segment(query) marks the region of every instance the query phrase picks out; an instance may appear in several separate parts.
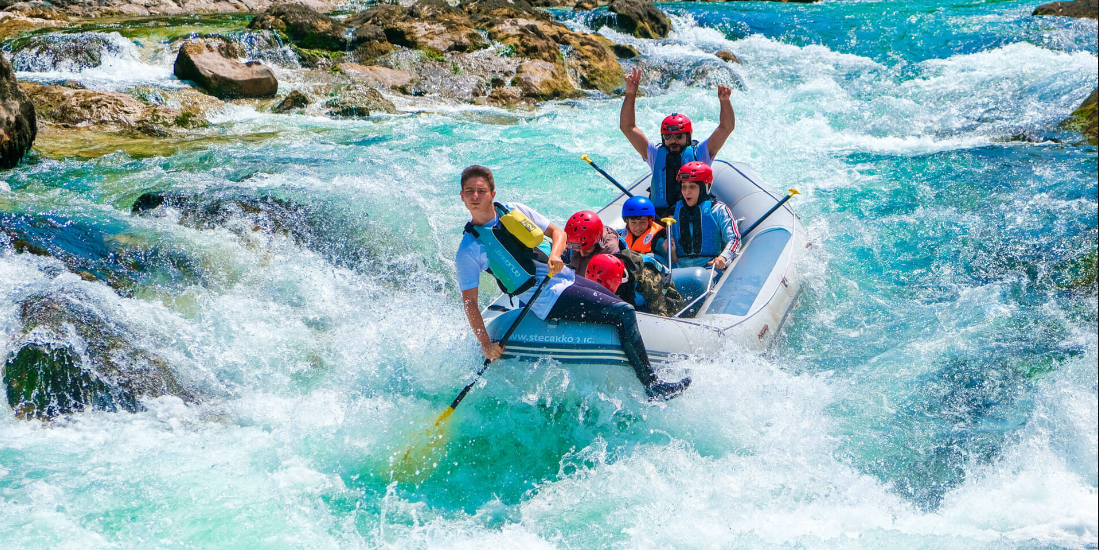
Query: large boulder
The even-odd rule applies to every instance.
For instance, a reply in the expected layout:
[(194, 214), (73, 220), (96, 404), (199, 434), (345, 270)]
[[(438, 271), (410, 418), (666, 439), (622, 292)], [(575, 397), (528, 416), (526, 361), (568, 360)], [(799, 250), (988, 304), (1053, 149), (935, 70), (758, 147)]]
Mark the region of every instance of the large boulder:
[(0, 167), (5, 169), (15, 167), (31, 147), (37, 134), (37, 122), (35, 106), (21, 88), (15, 77), (12, 66), (3, 55), (0, 55)]
[(398, 112), (395, 106), (374, 88), (355, 85), (341, 90), (338, 95), (325, 103), (328, 115), (346, 118), (362, 118), (378, 112), (394, 114)]
[(542, 100), (566, 98), (575, 96), (578, 92), (568, 79), (566, 70), (562, 64), (556, 64), (540, 60), (532, 60), (521, 64), (516, 75), (514, 84), (520, 88), (526, 96)]
[(400, 89), (405, 87), (417, 80), (416, 75), (410, 72), (381, 66), (366, 66), (353, 63), (341, 63), (338, 67), (341, 72), (349, 77), (354, 82), (361, 83), (368, 86), (389, 89)]
[(179, 79), (193, 81), (212, 95), (222, 99), (253, 98), (271, 97), (277, 94), (278, 83), (272, 70), (256, 61), (245, 63), (227, 57), (217, 48), (212, 45), (200, 42), (188, 42), (181, 46), (174, 65), (174, 73)]
[(451, 6), (443, 0), (421, 0), (407, 8), (391, 5), (376, 6), (348, 19), (347, 24), (356, 28), (356, 35), (364, 42), (374, 40), (375, 28), (381, 29), (387, 41), (394, 45), (437, 53), (474, 51), (485, 47), (489, 44), (477, 30), (476, 26), (465, 11)]
[(109, 132), (125, 132), (160, 137), (167, 135), (169, 129), (202, 127), (207, 124), (204, 118), (192, 110), (180, 110), (160, 105), (148, 105), (127, 94), (90, 90), (67, 86), (53, 85), (47, 86), (34, 83), (23, 83), (22, 88), (35, 106), (37, 114), (42, 121), (62, 127), (80, 127)]
[(612, 27), (623, 32), (639, 38), (653, 39), (658, 38), (666, 38), (670, 30), (670, 24), (666, 16), (648, 0), (613, 0), (609, 5), (609, 11), (617, 15), (610, 22)]
[(512, 48), (514, 55), (558, 64), (563, 57), (567, 70), (575, 72), (582, 88), (597, 90), (606, 94), (613, 94), (624, 85), (624, 72), (614, 52), (614, 44), (602, 36), (574, 32), (555, 22), (526, 19), (509, 19), (497, 23), (489, 28), (490, 37)]
[(1089, 143), (1093, 145), (1099, 143), (1099, 101), (1099, 88), (1097, 88), (1083, 103), (1080, 107), (1073, 112), (1071, 116), (1062, 123), (1064, 127), (1078, 131), (1088, 138)]
[(193, 394), (179, 382), (167, 363), (156, 354), (137, 345), (138, 338), (85, 297), (68, 293), (48, 295), (34, 295), (21, 302), (20, 313), (24, 335), (15, 352), (8, 356), (4, 364), (3, 381), (9, 405), (20, 419), (47, 419), (88, 409), (140, 411), (139, 398), (174, 395), (193, 402)]
[(1099, 0), (1071, 0), (1073, 1), (1058, 2), (1042, 5), (1036, 8), (1032, 14), (1036, 16), (1060, 16), (1080, 18), (1088, 18), (1095, 19), (1099, 18)]
[(346, 37), (348, 27), (323, 14), (300, 4), (284, 3), (275, 5), (255, 17), (247, 27), (251, 29), (266, 29), (284, 32), (288, 36), (300, 47), (338, 51), (347, 49), (351, 45)]

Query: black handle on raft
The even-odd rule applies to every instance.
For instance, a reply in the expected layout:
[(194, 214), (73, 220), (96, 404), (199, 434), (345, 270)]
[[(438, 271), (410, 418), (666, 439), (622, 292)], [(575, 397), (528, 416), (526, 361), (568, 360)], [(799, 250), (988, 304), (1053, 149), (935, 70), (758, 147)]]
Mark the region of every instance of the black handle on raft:
[[(522, 309), (513, 323), (508, 329), (498, 343), (504, 347), (510, 338), (552, 277), (552, 273), (545, 276), (535, 290), (531, 298)], [(450, 406), (452, 410), (456, 408), (469, 392), (486, 370), (493, 360), (486, 358), (482, 366), (476, 373), (474, 380), (465, 386), (454, 400)]]
[(789, 194), (782, 199), (755, 222), (746, 230), (741, 235), (741, 242), (744, 242), (747, 235), (772, 214), (781, 207), (791, 198), (795, 195), (800, 194), (796, 189), (790, 189)]
[(615, 179), (597, 165), (585, 154), (581, 158), (595, 169), (625, 194), (629, 197), (635, 196)]

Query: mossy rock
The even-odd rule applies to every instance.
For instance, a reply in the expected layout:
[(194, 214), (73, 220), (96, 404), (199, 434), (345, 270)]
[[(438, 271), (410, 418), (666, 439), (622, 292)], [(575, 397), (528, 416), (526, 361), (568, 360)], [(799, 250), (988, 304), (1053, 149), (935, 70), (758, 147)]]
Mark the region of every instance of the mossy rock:
[(123, 410), (134, 412), (138, 408), (135, 396), (112, 388), (91, 369), (84, 368), (80, 356), (68, 346), (31, 344), (25, 346), (7, 360), (4, 370), (4, 384), (9, 404), (20, 419), (47, 419), (84, 410), (88, 408), (112, 411)]
[(1088, 139), (1089, 144), (1096, 145), (1099, 141), (1099, 111), (1096, 110), (1099, 105), (1099, 88), (1097, 88), (1083, 103), (1072, 115), (1062, 123), (1063, 127), (1080, 132)]

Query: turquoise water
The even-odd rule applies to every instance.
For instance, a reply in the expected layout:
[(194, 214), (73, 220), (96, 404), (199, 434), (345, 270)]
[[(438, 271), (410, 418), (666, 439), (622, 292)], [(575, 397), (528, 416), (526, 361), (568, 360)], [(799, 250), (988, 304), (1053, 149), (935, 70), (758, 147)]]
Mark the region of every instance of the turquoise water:
[[(612, 199), (614, 190), (578, 159), (586, 152), (623, 181), (642, 175), (645, 168), (615, 127), (619, 101), (595, 98), (514, 112), (430, 105), (415, 114), (361, 121), (271, 115), (240, 106), (218, 113), (214, 131), (227, 139), (166, 157), (32, 158), (1, 177), (0, 215), (68, 237), (54, 243), (104, 273), (129, 269), (122, 284), (82, 280), (54, 259), (0, 251), (0, 343), (9, 354), (24, 342), (18, 304), (36, 294), (58, 294), (102, 310), (140, 346), (162, 356), (199, 399), (151, 398), (140, 413), (86, 412), (47, 424), (16, 419), (8, 408), (0, 409), (0, 539), (12, 547), (715, 548), (1096, 548), (1098, 319), (1095, 285), (1078, 285), (1080, 259), (1097, 249), (1097, 149), (1055, 128), (1096, 86), (1096, 23), (1028, 17), (1037, 2), (931, 3), (830, 2), (811, 6), (738, 2), (726, 4), (667, 4), (675, 29), (667, 41), (643, 41), (601, 31), (642, 51), (641, 64), (677, 75), (639, 100), (639, 123), (651, 132), (668, 111), (685, 111), (703, 134), (717, 125), (716, 83), (736, 83), (737, 128), (720, 157), (750, 163), (775, 187), (800, 189), (795, 205), (815, 243), (799, 270), (805, 288), (776, 348), (763, 356), (730, 345), (718, 360), (676, 364), (696, 380), (684, 398), (649, 407), (627, 369), (541, 362), (496, 364), (454, 416), (452, 437), (437, 474), (418, 486), (389, 483), (389, 458), (451, 401), (480, 359), (459, 306), (452, 260), (467, 215), (457, 196), (457, 173), (471, 162), (493, 167), (503, 199), (524, 201), (557, 220)], [(297, 233), (252, 231), (255, 220), (243, 212), (200, 224), (175, 211), (159, 217), (131, 216), (130, 205), (148, 190), (200, 195), (275, 197), (300, 206)], [(163, 81), (171, 59), (146, 46), (122, 54), (125, 63), (66, 76), (127, 84)], [(746, 61), (730, 70), (711, 54), (726, 48)]]

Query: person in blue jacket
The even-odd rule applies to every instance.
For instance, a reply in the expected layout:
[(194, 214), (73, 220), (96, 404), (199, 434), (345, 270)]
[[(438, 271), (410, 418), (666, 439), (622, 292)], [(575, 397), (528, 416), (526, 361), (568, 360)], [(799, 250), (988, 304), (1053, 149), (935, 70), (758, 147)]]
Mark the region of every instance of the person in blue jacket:
[[(524, 305), (531, 299), (539, 280), (553, 274), (540, 297), (531, 306), (530, 312), (542, 320), (557, 319), (610, 325), (616, 330), (623, 350), (650, 400), (665, 400), (678, 396), (689, 386), (691, 379), (686, 377), (678, 382), (663, 382), (652, 369), (638, 325), (634, 308), (599, 284), (575, 275), (564, 263), (561, 257), (567, 242), (565, 232), (536, 211), (520, 203), (499, 203), (494, 200), (496, 195), (494, 177), (489, 168), (476, 165), (465, 168), (461, 176), (461, 198), (472, 218), (465, 228), (456, 256), (457, 277), (465, 315), (485, 357), (494, 361), (502, 356), (504, 347), (490, 339), (478, 303), (480, 274), (483, 270), (492, 276), (501, 290)], [(548, 251), (541, 249), (543, 237), (548, 237), (552, 243)]]
[(674, 244), (675, 267), (695, 267), (710, 266), (722, 271), (732, 259), (740, 240), (739, 230), (729, 208), (708, 193), (713, 182), (713, 170), (701, 161), (684, 164), (678, 174), (683, 197), (674, 207), (674, 217), (677, 222), (671, 225), (671, 234)]
[(693, 141), (693, 130), (691, 122), (685, 115), (674, 113), (666, 117), (661, 124), (661, 144), (656, 144), (650, 141), (636, 123), (635, 108), (636, 98), (641, 78), (641, 70), (635, 67), (626, 78), (625, 98), (620, 113), (620, 129), (635, 149), (648, 164), (652, 172), (649, 193), (659, 218), (666, 217), (680, 198), (679, 184), (676, 177), (681, 166), (689, 162), (698, 161), (710, 165), (735, 128), (735, 115), (730, 101), (731, 90), (728, 86), (718, 85), (717, 92), (720, 106), (719, 123), (709, 138), (701, 142)]

